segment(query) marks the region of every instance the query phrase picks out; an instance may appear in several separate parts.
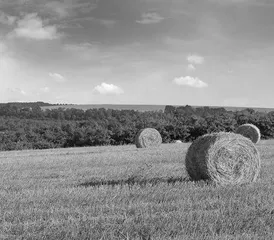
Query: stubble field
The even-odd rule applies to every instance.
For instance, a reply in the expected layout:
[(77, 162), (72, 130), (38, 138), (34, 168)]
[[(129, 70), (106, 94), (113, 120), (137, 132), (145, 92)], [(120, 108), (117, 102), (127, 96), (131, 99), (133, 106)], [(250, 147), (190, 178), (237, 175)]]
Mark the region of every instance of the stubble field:
[(184, 166), (184, 158), (189, 144), (164, 144), (158, 149), (138, 149), (134, 146), (96, 147), (30, 151), (0, 152), (0, 239), (166, 239), (274, 239), (274, 141), (262, 141), (257, 145), (261, 154), (262, 162), (262, 168), (258, 181), (252, 184), (234, 187), (217, 187), (201, 182), (196, 183), (188, 181)]

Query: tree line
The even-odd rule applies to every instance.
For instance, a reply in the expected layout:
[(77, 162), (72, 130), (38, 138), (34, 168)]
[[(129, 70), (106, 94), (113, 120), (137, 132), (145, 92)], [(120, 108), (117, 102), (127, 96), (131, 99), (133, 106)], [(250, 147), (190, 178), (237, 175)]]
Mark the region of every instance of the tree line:
[(140, 129), (148, 127), (156, 128), (160, 133), (165, 144), (179, 139), (184, 142), (188, 142), (192, 141), (198, 137), (207, 133), (223, 131), (233, 131), (240, 125), (246, 123), (253, 123), (259, 128), (264, 139), (274, 138), (274, 111), (269, 113), (259, 112), (249, 108), (239, 111), (228, 111), (223, 108), (218, 108), (202, 107), (196, 108), (189, 106), (173, 107), (175, 106), (166, 106), (164, 111), (152, 111), (142, 112), (131, 110), (94, 109), (84, 110), (72, 108), (67, 109), (63, 108), (42, 110), (41, 106), (49, 106), (45, 103), (37, 102), (39, 103), (16, 103), (0, 104), (0, 150), (42, 149), (87, 146), (118, 145), (132, 144), (137, 133)]

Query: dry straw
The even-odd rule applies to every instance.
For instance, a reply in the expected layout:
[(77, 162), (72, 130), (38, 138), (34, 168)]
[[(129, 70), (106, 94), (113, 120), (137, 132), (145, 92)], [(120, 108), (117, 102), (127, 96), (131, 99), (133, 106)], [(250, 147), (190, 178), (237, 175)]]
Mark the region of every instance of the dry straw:
[(248, 138), (254, 143), (258, 143), (260, 140), (261, 135), (260, 132), (259, 128), (252, 124), (243, 124), (236, 129), (236, 133), (243, 135), (243, 136)]
[(147, 128), (140, 130), (136, 136), (135, 141), (136, 147), (139, 148), (145, 148), (156, 147), (160, 146), (162, 142), (162, 138), (160, 134), (156, 129), (152, 128)]
[(232, 184), (241, 184), (255, 181), (259, 175), (260, 167), (260, 157), (257, 149), (250, 139), (238, 134), (221, 132), (219, 133), (207, 134), (195, 140), (188, 149), (185, 161), (185, 165), (189, 176), (192, 180), (208, 180), (221, 185)]

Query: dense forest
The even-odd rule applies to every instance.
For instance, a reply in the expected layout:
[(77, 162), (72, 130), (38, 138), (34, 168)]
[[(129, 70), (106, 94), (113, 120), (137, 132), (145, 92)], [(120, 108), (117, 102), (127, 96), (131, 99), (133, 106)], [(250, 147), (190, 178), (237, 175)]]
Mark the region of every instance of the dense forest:
[(249, 109), (234, 112), (225, 110), (224, 108), (212, 108), (206, 107), (194, 108), (188, 105), (181, 107), (166, 106), (164, 111), (157, 111), (140, 112), (132, 110), (90, 109), (85, 111), (80, 109), (65, 109), (63, 108), (42, 110), (41, 106), (48, 106), (49, 104), (41, 102), (35, 103), (14, 103), (0, 104), (0, 150), (43, 149), (82, 146), (117, 145), (130, 144), (134, 142), (134, 138), (139, 129), (150, 127), (156, 128), (160, 132), (164, 143), (168, 143), (178, 139), (184, 142), (192, 141), (203, 134), (221, 131), (234, 131), (237, 126), (246, 123), (253, 123), (261, 129), (262, 138), (266, 139), (274, 137), (274, 112), (265, 113), (256, 111)]

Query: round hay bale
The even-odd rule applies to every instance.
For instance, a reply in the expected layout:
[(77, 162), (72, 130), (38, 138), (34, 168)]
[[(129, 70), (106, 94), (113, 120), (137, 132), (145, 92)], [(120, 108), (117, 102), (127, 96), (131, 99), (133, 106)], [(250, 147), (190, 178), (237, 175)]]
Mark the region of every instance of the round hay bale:
[(187, 152), (185, 162), (186, 170), (191, 180), (208, 180), (216, 183), (220, 185), (233, 184), (241, 184), (255, 181), (259, 174), (261, 163), (259, 153), (257, 149), (251, 140), (239, 134), (221, 132), (219, 133), (207, 134), (197, 139), (192, 143)]
[(156, 147), (160, 146), (162, 142), (162, 138), (160, 134), (156, 129), (152, 128), (147, 128), (140, 130), (136, 136), (135, 140), (135, 144), (137, 148), (145, 148)]
[(261, 136), (259, 128), (252, 124), (243, 124), (236, 129), (236, 133), (243, 135), (243, 136), (248, 138), (254, 143), (258, 143), (260, 140)]
[(180, 140), (175, 140), (174, 144), (175, 143), (182, 143), (182, 141)]

